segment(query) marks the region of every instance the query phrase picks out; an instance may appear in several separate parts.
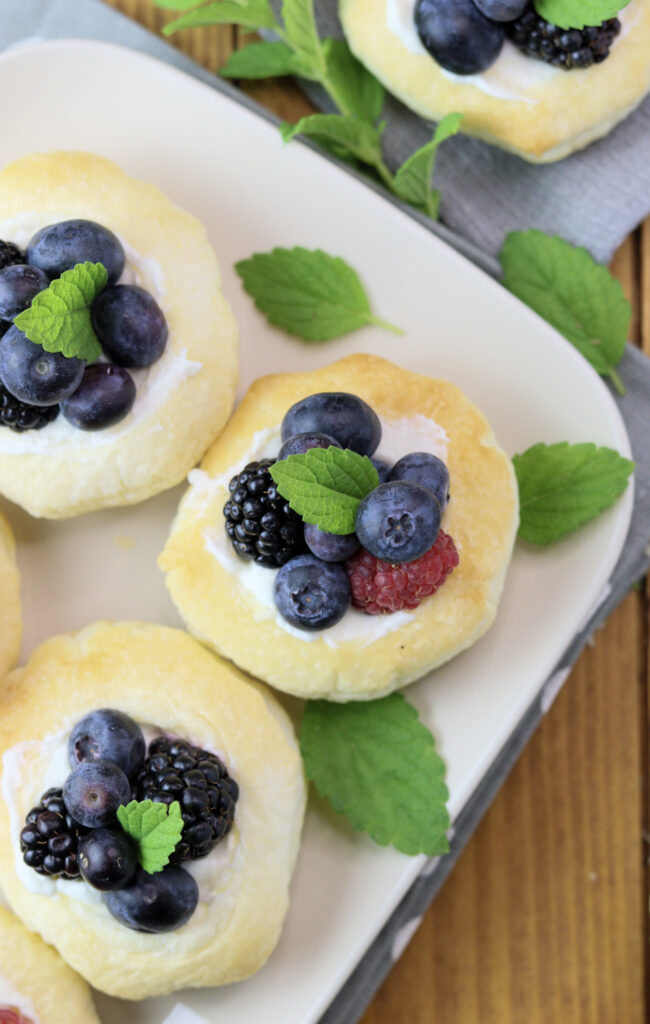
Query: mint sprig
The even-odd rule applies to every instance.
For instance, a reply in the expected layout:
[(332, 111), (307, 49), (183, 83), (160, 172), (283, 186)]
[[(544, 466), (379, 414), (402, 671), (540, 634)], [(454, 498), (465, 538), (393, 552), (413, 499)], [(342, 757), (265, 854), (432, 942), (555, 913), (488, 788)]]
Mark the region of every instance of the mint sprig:
[(379, 700), (343, 703), (307, 701), (301, 726), (300, 745), (308, 778), (314, 782), (320, 795), (329, 799), (335, 812), (346, 815), (355, 830), (367, 832), (380, 846), (390, 844), (408, 855), (423, 853), (433, 856), (449, 851), (447, 832), (450, 822), (446, 804), (449, 795), (444, 781), (445, 765), (437, 752), (432, 734), (419, 720), (417, 711), (401, 694), (395, 693)]
[(269, 470), (279, 492), (305, 521), (331, 533), (342, 535), (354, 533), (356, 512), (362, 499), (379, 484), (378, 473), (370, 459), (351, 450), (332, 447), (325, 449), (313, 449), (303, 454), (292, 455), (272, 465)]
[(538, 443), (512, 459), (519, 487), (520, 515), (519, 537), (537, 545), (546, 545), (559, 539), (596, 517), (616, 500), (626, 488), (635, 464), (614, 450), (589, 443), (573, 444), (562, 442), (550, 445)]
[(296, 247), (292, 249), (277, 248), (267, 253), (259, 253), (234, 265), (244, 288), (271, 323), (306, 341), (327, 341), (367, 325), (375, 325), (395, 333), (403, 333), (400, 329), (372, 315), (369, 301), (357, 273), (341, 258), (329, 255), (321, 250), (312, 250)]
[(49, 287), (35, 296), (30, 306), (15, 318), (14, 323), (31, 341), (42, 346), (49, 353), (60, 353), (69, 358), (77, 357), (91, 363), (101, 356), (102, 349), (93, 329), (90, 310), (93, 301), (107, 284), (107, 272), (102, 263), (83, 262), (62, 273), (60, 277), (52, 281)]
[(459, 131), (462, 115), (457, 113), (453, 113), (446, 116), (437, 126), (432, 139), (408, 158), (395, 174), (394, 181), (394, 190), (404, 200), (427, 214), (433, 219), (437, 219), (441, 194), (431, 186), (437, 150), (440, 144)]
[(137, 844), (138, 860), (143, 869), (151, 874), (161, 871), (167, 864), (181, 837), (184, 825), (179, 802), (174, 802), (169, 806), (147, 800), (139, 802), (134, 800), (127, 805), (120, 806), (117, 811), (118, 821), (122, 828)]
[(581, 29), (587, 26), (599, 26), (604, 21), (615, 17), (621, 9), (628, 5), (629, 0), (534, 0), (534, 4), (538, 14), (553, 24), (565, 29), (577, 28)]
[(507, 236), (500, 256), (503, 269), (503, 282), (508, 289), (550, 323), (571, 342), (601, 375), (609, 377), (618, 393), (625, 394), (624, 386), (615, 368), (624, 353), (631, 319), (631, 308), (619, 282), (583, 248), (578, 248), (558, 237), (552, 237), (538, 230), (516, 231)]

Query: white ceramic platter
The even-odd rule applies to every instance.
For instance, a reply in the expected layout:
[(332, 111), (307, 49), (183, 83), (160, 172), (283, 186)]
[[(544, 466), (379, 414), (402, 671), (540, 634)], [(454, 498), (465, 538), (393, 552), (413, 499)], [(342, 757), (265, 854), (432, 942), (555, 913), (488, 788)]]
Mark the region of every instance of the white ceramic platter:
[[(88, 149), (114, 159), (130, 173), (152, 181), (205, 222), (222, 265), (225, 289), (241, 326), (241, 392), (261, 373), (312, 368), (357, 350), (379, 353), (417, 371), (454, 380), (487, 414), (505, 450), (513, 454), (538, 441), (594, 441), (630, 454), (624, 428), (606, 387), (570, 345), (499, 286), (401, 212), (335, 166), (300, 144), (283, 145), (274, 127), (216, 91), (151, 58), (104, 44), (77, 41), (52, 43), (7, 54), (0, 61), (0, 95), (12, 97), (2, 108), (0, 162), (32, 152), (64, 148)], [(622, 546), (631, 510), (631, 489), (616, 506), (578, 534), (544, 552), (517, 546), (496, 625), (480, 643), (407, 691), (435, 733), (448, 768), (452, 816), (463, 806), (600, 594)], [(191, 992), (138, 1004), (97, 997), (104, 1024), (159, 1024), (181, 1003), (209, 1022), (311, 1024), (320, 1016), (424, 863), (375, 846), (312, 800), (285, 930), (272, 960), (254, 978), (221, 990)], [(134, 618), (179, 625), (155, 564), (181, 489), (134, 508), (92, 515), (68, 523), (38, 523), (11, 507), (7, 511), (17, 533), (26, 613), (25, 655), (45, 637), (101, 618)], [(255, 252), (297, 244), (344, 256), (361, 274), (377, 314), (404, 327), (404, 338), (369, 328), (327, 345), (306, 345), (268, 326), (241, 289), (232, 264)]]

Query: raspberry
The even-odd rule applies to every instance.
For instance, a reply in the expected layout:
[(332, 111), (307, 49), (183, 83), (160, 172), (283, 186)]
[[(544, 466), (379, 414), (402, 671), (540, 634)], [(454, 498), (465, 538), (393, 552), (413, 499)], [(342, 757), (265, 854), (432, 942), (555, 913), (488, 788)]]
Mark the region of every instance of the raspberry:
[(0, 1024), (32, 1024), (31, 1019), (23, 1016), (17, 1008), (13, 1007), (0, 1007)]
[(396, 565), (380, 560), (364, 550), (348, 561), (346, 566), (350, 580), (353, 605), (371, 615), (393, 612), (406, 608), (415, 609), (424, 598), (436, 592), (460, 561), (452, 538), (441, 530), (433, 546), (423, 555), (413, 561)]

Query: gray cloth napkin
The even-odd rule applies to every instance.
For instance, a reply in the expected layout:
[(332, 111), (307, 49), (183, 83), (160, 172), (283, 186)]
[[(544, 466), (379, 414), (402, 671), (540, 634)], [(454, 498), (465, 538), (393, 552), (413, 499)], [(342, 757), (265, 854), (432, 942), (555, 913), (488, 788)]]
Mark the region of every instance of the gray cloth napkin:
[[(553, 168), (530, 168), (515, 159), (468, 140), (453, 140), (440, 160), (438, 182), (446, 194), (447, 226), (432, 223), (357, 174), (359, 180), (464, 253), (493, 275), (499, 275), (495, 254), (505, 231), (518, 226), (539, 226), (588, 245), (604, 259), (650, 207), (650, 108), (648, 104), (614, 134), (611, 152), (608, 140)], [(634, 513), (624, 551), (589, 623), (576, 635), (519, 724), (454, 822), (450, 855), (431, 860), (391, 916), (321, 1020), (320, 1024), (353, 1024), (359, 1019), (457, 860), (461, 852), (532, 733), (554, 699), (585, 643), (650, 565), (650, 447), (647, 442), (650, 407), (650, 362), (630, 345), (618, 369), (627, 388), (626, 397), (616, 399), (630, 435), (636, 464)], [(97, 0), (3, 0), (0, 16), (0, 50), (27, 40), (73, 37), (102, 39), (145, 52), (188, 72), (272, 122), (278, 119), (233, 87), (220, 80), (142, 28)], [(392, 130), (391, 153), (414, 149), (429, 133), (409, 117)], [(590, 237), (567, 230), (569, 222), (579, 232), (578, 207), (587, 221)], [(620, 201), (611, 197), (607, 182), (615, 182)], [(521, 202), (506, 203), (508, 190), (515, 191)], [(499, 175), (508, 173), (508, 183), (501, 194)], [(489, 191), (482, 177), (497, 176)], [(599, 200), (590, 211), (585, 195)], [(472, 232), (463, 230), (476, 220)], [(330, 4), (319, 0), (319, 10)], [(449, 227), (457, 224), (460, 235)]]

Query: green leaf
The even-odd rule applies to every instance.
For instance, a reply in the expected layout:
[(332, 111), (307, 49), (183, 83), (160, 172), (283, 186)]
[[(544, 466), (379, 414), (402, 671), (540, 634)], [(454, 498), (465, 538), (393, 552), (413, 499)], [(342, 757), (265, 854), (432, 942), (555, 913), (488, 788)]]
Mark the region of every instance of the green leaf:
[(628, 5), (629, 0), (534, 0), (535, 7), (539, 15), (548, 21), (565, 29), (574, 28), (582, 29), (586, 26), (599, 26), (603, 21), (615, 17), (621, 9)]
[(269, 0), (219, 0), (219, 2), (209, 3), (178, 18), (163, 27), (163, 34), (169, 35), (180, 29), (199, 27), (217, 24), (234, 24), (253, 29), (268, 28), (276, 28), (277, 24)]
[(384, 103), (385, 91), (383, 85), (353, 55), (346, 41), (342, 39), (327, 38), (323, 42), (323, 51), (325, 56), (327, 84), (330, 92), (340, 108), (363, 120), (373, 123), (379, 118)]
[(537, 444), (513, 459), (519, 489), (520, 517), (519, 537), (534, 544), (547, 545), (591, 520), (614, 502), (627, 487), (628, 480), (635, 464), (610, 448), (598, 447), (591, 443), (573, 444), (561, 442), (551, 445)]
[(118, 807), (117, 817), (122, 829), (138, 844), (138, 860), (143, 869), (151, 874), (161, 871), (166, 866), (180, 839), (184, 825), (179, 802), (174, 802), (169, 806), (147, 800), (139, 802), (134, 800), (127, 805)]
[(395, 191), (400, 198), (424, 211), (433, 219), (437, 219), (440, 198), (439, 192), (431, 187), (437, 148), (445, 140), (458, 132), (463, 115), (458, 113), (450, 113), (439, 123), (430, 142), (423, 146), (409, 157), (396, 172), (393, 185)]
[(399, 329), (372, 315), (368, 299), (357, 274), (343, 259), (329, 255), (320, 250), (311, 251), (300, 247), (290, 249), (276, 248), (270, 252), (257, 254), (236, 264), (235, 269), (242, 281), (244, 289), (253, 299), (257, 308), (266, 315), (270, 322), (307, 341), (324, 341), (338, 337), (363, 326), (372, 324), (400, 334)]
[(279, 76), (294, 75), (309, 77), (309, 73), (302, 63), (299, 57), (284, 42), (262, 42), (250, 44), (232, 53), (226, 64), (220, 70), (220, 75), (227, 78), (256, 79)]
[(205, 0), (154, 0), (154, 4), (158, 7), (165, 9), (179, 11), (186, 11), (199, 6)]
[(280, 127), (284, 142), (289, 142), (297, 135), (302, 134), (318, 142), (341, 147), (351, 155), (362, 162), (374, 165), (381, 159), (381, 134), (384, 126), (375, 127), (368, 122), (360, 120), (354, 117), (334, 114), (318, 114), (305, 117), (293, 125), (285, 123)]
[(48, 288), (36, 295), (30, 307), (16, 317), (13, 323), (33, 342), (39, 344), (48, 352), (61, 353), (68, 358), (77, 357), (91, 363), (101, 355), (102, 349), (92, 326), (90, 307), (94, 299), (107, 284), (107, 272), (102, 264), (85, 262), (63, 272), (60, 277), (52, 281)]
[(361, 500), (379, 485), (378, 472), (368, 457), (362, 456), (351, 450), (332, 446), (326, 449), (312, 449), (303, 454), (291, 455), (271, 466), (270, 471), (279, 492), (305, 521), (331, 533), (342, 535), (354, 533), (356, 512)]
[(320, 795), (328, 798), (337, 813), (345, 814), (355, 829), (366, 832), (380, 845), (391, 844), (403, 853), (437, 855), (448, 851), (447, 831), (450, 823), (446, 803), (449, 794), (444, 781), (445, 766), (437, 752), (432, 734), (419, 720), (417, 711), (398, 693), (378, 700), (343, 703), (307, 701), (301, 727), (300, 743), (307, 776), (314, 782)]
[(583, 248), (576, 248), (561, 238), (549, 236), (537, 230), (510, 233), (506, 238), (500, 257), (503, 269), (503, 282), (508, 289), (550, 323), (571, 342), (601, 375), (610, 377), (619, 392), (624, 394), (624, 389), (614, 368), (624, 353), (631, 317), (631, 308), (618, 281)]
[(322, 76), (325, 71), (325, 60), (315, 21), (313, 0), (282, 0), (282, 17), (285, 26), (287, 41), (300, 58), (303, 64), (307, 67), (318, 77)]

